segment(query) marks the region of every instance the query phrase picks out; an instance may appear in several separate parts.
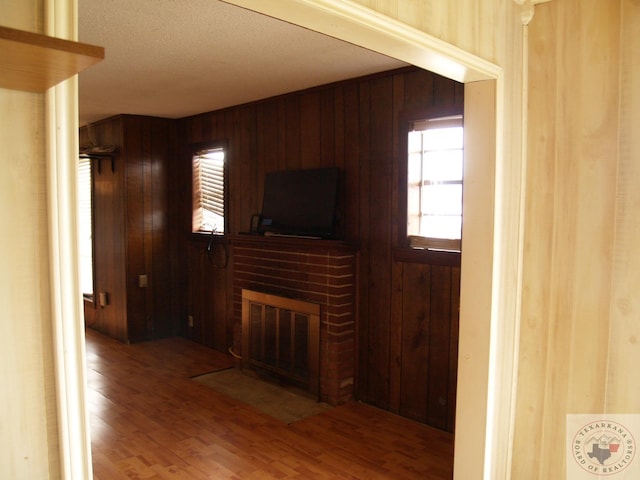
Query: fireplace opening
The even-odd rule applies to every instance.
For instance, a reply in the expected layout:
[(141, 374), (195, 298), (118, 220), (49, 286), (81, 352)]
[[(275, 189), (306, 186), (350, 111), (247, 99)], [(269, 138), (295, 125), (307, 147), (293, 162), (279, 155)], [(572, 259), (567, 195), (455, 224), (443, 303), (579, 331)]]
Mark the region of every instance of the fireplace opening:
[(320, 305), (296, 299), (242, 289), (242, 336), (243, 368), (253, 370), (259, 373), (265, 373), (277, 379), (304, 389), (318, 398), (320, 391), (319, 360)]

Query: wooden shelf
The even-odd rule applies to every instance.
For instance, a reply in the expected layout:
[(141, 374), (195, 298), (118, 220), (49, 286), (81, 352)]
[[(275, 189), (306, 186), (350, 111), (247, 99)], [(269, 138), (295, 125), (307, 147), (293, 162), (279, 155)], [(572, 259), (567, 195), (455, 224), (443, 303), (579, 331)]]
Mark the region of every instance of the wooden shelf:
[(45, 92), (49, 88), (104, 59), (104, 48), (100, 47), (0, 26), (0, 88), (4, 88), (39, 93)]
[(304, 238), (255, 235), (248, 235), (240, 234), (229, 236), (231, 243), (235, 246), (239, 246), (247, 248), (262, 249), (285, 248), (293, 252), (311, 252), (316, 253), (337, 252), (352, 253), (356, 252), (356, 246), (342, 240), (336, 240), (314, 239)]

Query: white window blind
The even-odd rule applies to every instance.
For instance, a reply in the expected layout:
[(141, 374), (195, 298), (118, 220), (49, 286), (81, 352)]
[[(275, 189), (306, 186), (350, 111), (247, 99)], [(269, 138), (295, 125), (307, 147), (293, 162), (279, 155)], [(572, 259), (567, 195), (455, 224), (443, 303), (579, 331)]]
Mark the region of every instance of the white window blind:
[(84, 295), (93, 295), (93, 274), (92, 209), (91, 161), (89, 157), (81, 156), (79, 162), (77, 176), (77, 191), (79, 208), (78, 213), (80, 271), (81, 293)]
[(193, 231), (224, 233), (225, 198), (224, 185), (224, 167), (225, 153), (223, 148), (216, 148), (197, 153), (193, 158), (194, 192), (194, 212)]

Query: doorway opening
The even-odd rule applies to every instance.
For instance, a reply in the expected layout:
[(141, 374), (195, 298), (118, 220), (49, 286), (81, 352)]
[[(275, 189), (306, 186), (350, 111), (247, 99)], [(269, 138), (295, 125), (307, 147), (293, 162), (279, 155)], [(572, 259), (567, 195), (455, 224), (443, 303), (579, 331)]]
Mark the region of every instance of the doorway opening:
[[(501, 69), (468, 53), (447, 45), (425, 34), (416, 37), (405, 25), (392, 23), (385, 29), (380, 29), (380, 18), (354, 8), (348, 16), (341, 11), (338, 2), (304, 1), (292, 7), (252, 0), (233, 0), (228, 2), (285, 20), (386, 54), (389, 49), (406, 52), (392, 55), (434, 72), (465, 83), (465, 118), (468, 134), (464, 142), (471, 146), (467, 155), (476, 156), (481, 180), (472, 192), (478, 195), (479, 202), (466, 202), (474, 207), (464, 212), (465, 226), (463, 238), (477, 232), (473, 245), (465, 246), (462, 262), (462, 288), (459, 385), (473, 394), (467, 396), (460, 387), (457, 421), (459, 432), (464, 432), (466, 437), (475, 439), (473, 443), (456, 442), (456, 458), (466, 458), (465, 462), (479, 467), (490, 459), (487, 454), (510, 427), (509, 415), (496, 424), (490, 414), (500, 404), (509, 408), (512, 404), (511, 386), (508, 382), (513, 370), (513, 350), (495, 349), (496, 333), (508, 318), (517, 319), (516, 310), (520, 287), (508, 288), (506, 281), (519, 273), (518, 259), (511, 254), (519, 250), (519, 232), (507, 230), (509, 225), (519, 225), (519, 209), (507, 209), (508, 200), (518, 201), (519, 179), (519, 165), (514, 166), (508, 175), (495, 175), (503, 167), (499, 127), (504, 113), (504, 80)], [(60, 362), (64, 377), (77, 375), (75, 366)], [(74, 434), (73, 425), (60, 428)], [(503, 367), (499, 373), (493, 366), (501, 363)], [(484, 445), (478, 449), (478, 438), (484, 439)], [(77, 331), (70, 331), (69, 336), (77, 336)], [(422, 53), (423, 61), (414, 60)], [(468, 320), (473, 310), (474, 322)], [(499, 259), (493, 252), (501, 252)], [(497, 177), (501, 184), (493, 183)], [(468, 189), (464, 195), (469, 199)]]
[[(382, 17), (373, 11), (352, 3), (312, 0), (296, 2), (295, 7), (257, 0), (225, 0), (229, 3), (277, 18), (404, 61), (465, 84), (464, 104), (465, 132), (465, 179), (474, 178), (465, 185), (463, 215), (465, 222), (462, 242), (465, 246), (462, 253), (458, 388), (456, 415), (455, 478), (472, 478), (464, 473), (473, 472), (473, 478), (508, 467), (510, 460), (508, 438), (512, 428), (512, 414), (515, 401), (512, 385), (515, 377), (515, 335), (521, 286), (519, 280), (513, 285), (512, 278), (520, 279), (521, 228), (520, 224), (520, 197), (523, 170), (522, 157), (515, 156), (507, 167), (503, 161), (504, 137), (500, 128), (505, 114), (505, 75), (501, 68), (470, 53), (392, 19)], [(495, 415), (496, 411), (509, 412), (505, 415)], [(509, 208), (509, 203), (519, 207)]]

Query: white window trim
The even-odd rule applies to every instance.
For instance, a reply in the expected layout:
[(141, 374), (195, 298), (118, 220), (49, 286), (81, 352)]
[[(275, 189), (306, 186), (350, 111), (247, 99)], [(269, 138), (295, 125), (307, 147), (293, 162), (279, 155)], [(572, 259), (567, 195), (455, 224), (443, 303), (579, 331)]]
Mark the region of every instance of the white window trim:
[[(454, 238), (436, 237), (413, 234), (407, 234), (409, 248), (461, 252), (461, 245), (462, 231), (459, 238)], [(449, 115), (451, 116), (437, 117), (411, 121), (411, 128), (408, 133), (425, 131), (431, 129), (437, 129), (451, 127), (463, 127), (463, 115)], [(418, 222), (422, 222), (423, 213), (424, 211), (422, 205), (419, 207)], [(423, 189), (428, 180), (422, 179), (418, 188), (419, 192)], [(460, 181), (444, 182), (454, 184), (463, 184), (463, 178), (461, 177)], [(409, 229), (409, 213), (407, 210), (407, 229)], [(407, 181), (407, 203), (410, 189)], [(462, 211), (460, 217), (462, 226)], [(411, 153), (407, 151), (407, 156)], [(419, 197), (423, 196), (420, 192)]]

